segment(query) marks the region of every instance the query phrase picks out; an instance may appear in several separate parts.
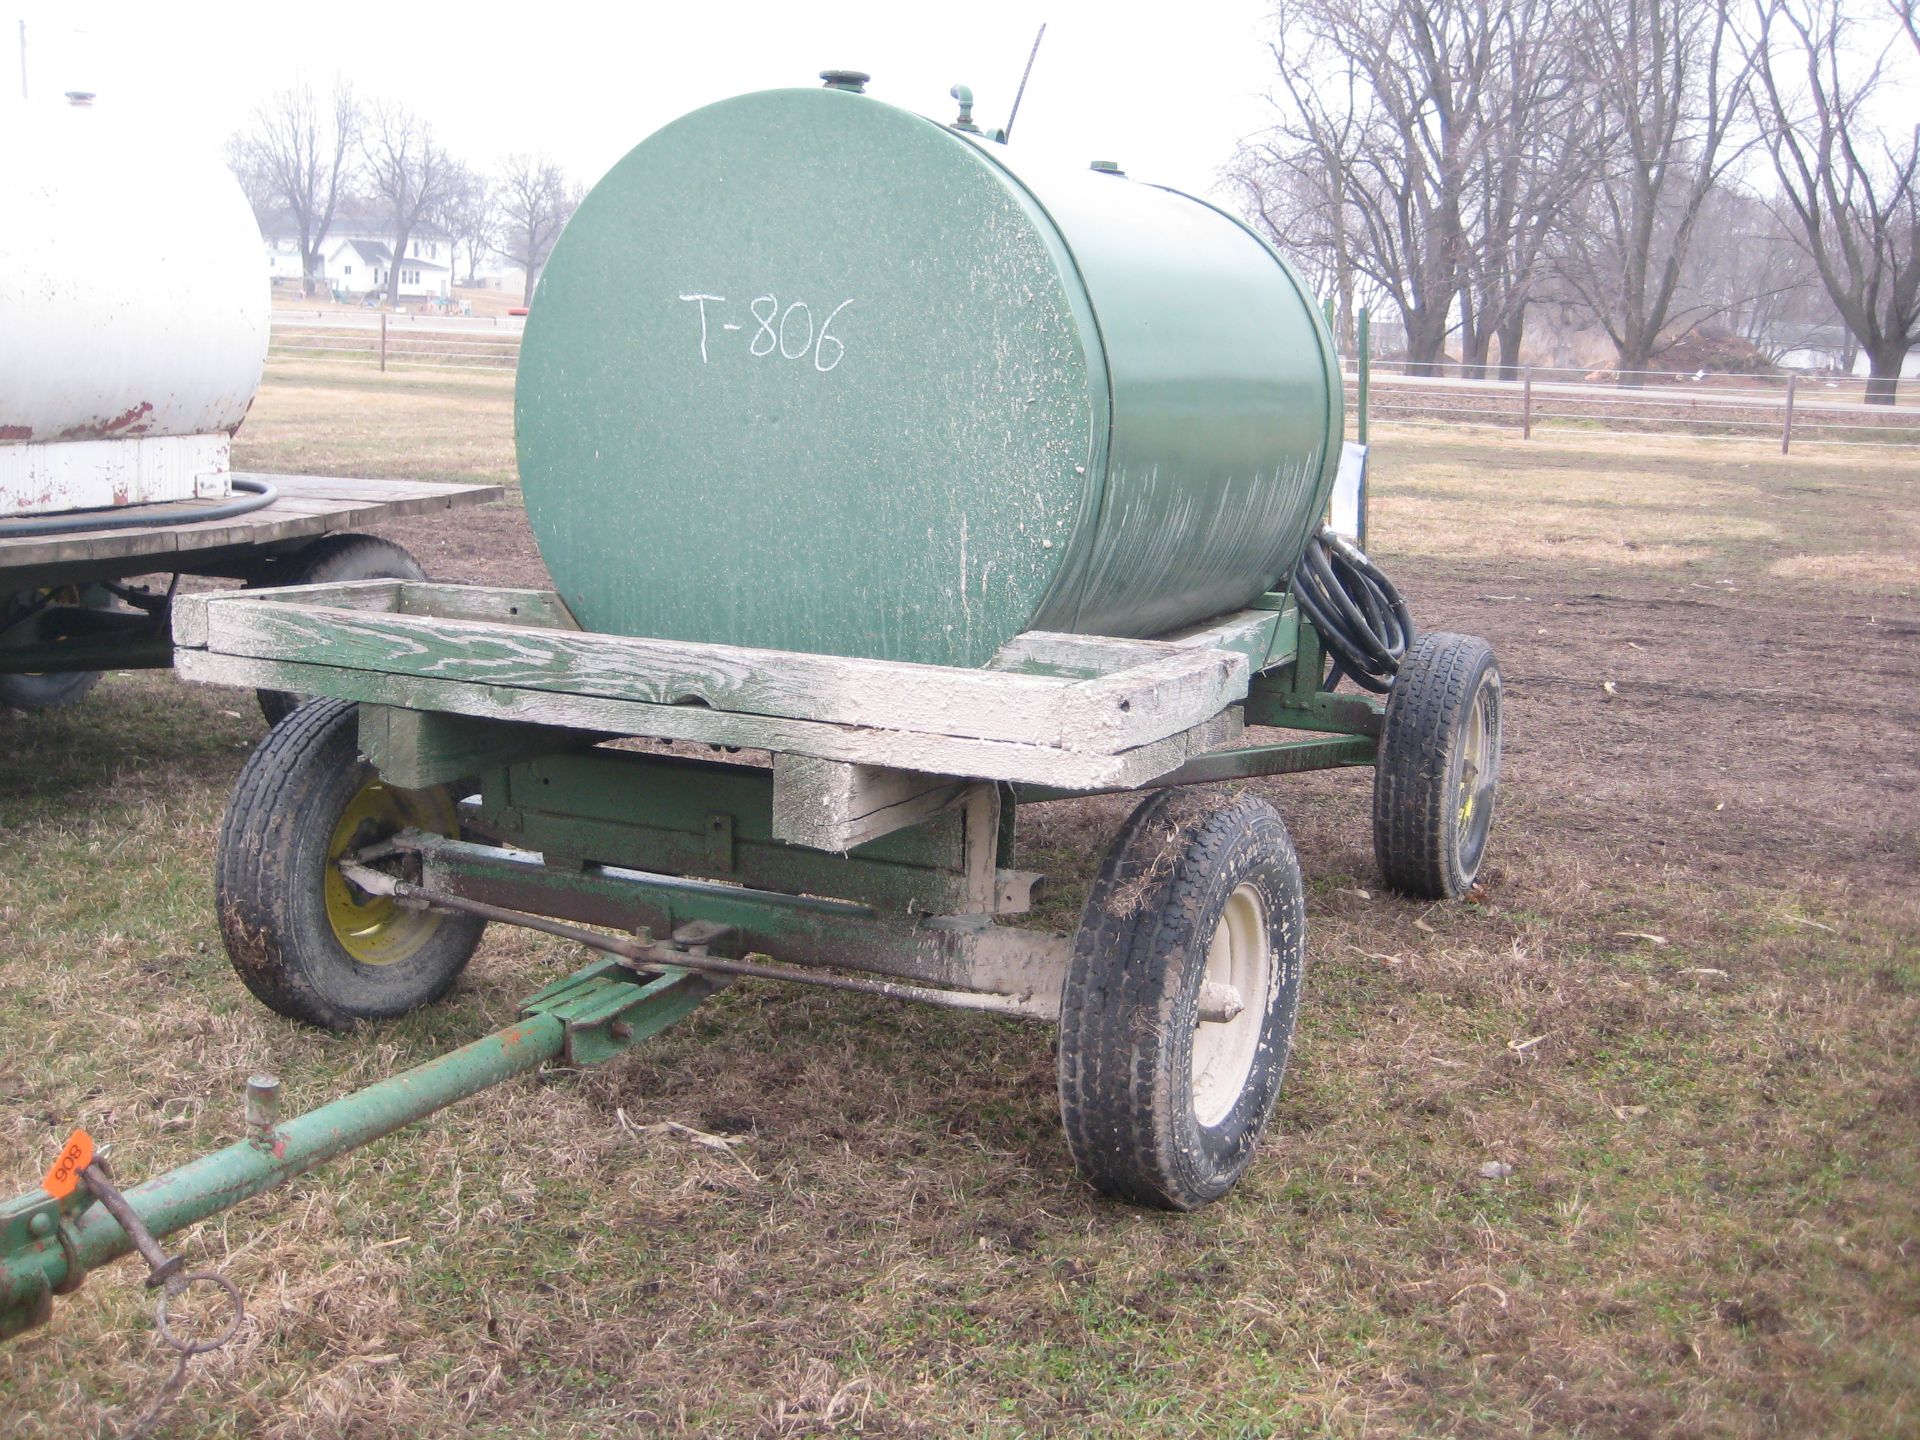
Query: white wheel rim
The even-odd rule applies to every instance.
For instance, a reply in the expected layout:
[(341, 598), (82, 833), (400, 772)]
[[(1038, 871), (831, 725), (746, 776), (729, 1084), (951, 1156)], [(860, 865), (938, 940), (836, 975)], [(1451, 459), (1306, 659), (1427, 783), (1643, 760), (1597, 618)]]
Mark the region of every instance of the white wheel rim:
[(1204, 982), (1231, 987), (1237, 991), (1243, 1007), (1236, 1018), (1223, 1022), (1197, 1022), (1192, 1043), (1191, 1086), (1195, 1116), (1201, 1127), (1215, 1127), (1230, 1115), (1246, 1087), (1259, 1052), (1273, 980), (1273, 956), (1265, 905), (1256, 887), (1243, 883), (1230, 895), (1208, 948)]

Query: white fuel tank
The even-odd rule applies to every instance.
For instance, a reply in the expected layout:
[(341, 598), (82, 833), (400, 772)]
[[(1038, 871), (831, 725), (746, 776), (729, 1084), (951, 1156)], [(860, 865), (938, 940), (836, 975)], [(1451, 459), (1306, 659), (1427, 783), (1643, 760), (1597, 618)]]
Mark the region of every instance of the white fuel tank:
[(216, 153), (183, 153), (107, 107), (11, 103), (0, 111), (0, 384), (0, 517), (69, 511), (229, 493), (229, 445), (259, 386), (268, 339), (269, 284), (260, 233), (246, 198)]

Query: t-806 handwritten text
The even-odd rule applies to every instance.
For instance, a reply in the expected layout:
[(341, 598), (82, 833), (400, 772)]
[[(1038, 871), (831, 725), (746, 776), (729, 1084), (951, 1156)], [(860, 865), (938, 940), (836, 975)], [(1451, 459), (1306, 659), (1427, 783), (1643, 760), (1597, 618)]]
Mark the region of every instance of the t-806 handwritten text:
[[(747, 339), (748, 354), (755, 357), (779, 356), (788, 360), (801, 360), (811, 355), (814, 369), (824, 374), (833, 370), (845, 356), (845, 344), (830, 331), (835, 319), (855, 301), (851, 297), (836, 304), (816, 328), (813, 309), (806, 301), (794, 300), (783, 307), (776, 296), (762, 293), (747, 302), (747, 311), (755, 325)], [(681, 293), (679, 300), (699, 307), (699, 351), (703, 364), (711, 362), (710, 345), (716, 346), (725, 335), (746, 329), (746, 322), (726, 320), (727, 296), (704, 293)]]

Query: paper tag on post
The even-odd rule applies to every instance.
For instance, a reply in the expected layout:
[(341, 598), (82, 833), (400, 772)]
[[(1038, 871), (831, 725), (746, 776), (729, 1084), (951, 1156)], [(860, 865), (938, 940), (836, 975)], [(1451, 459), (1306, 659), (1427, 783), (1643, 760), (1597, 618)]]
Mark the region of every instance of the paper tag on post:
[(80, 1172), (94, 1160), (94, 1142), (84, 1129), (76, 1129), (65, 1143), (42, 1183), (45, 1192), (57, 1199), (64, 1198), (72, 1192), (78, 1182)]

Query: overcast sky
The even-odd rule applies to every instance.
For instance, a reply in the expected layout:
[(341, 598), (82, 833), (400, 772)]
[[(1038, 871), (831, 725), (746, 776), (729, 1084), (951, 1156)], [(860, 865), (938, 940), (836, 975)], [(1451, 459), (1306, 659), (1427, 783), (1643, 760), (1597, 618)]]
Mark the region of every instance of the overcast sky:
[(135, 116), (154, 139), (217, 148), (265, 94), (303, 77), (324, 88), (340, 72), (363, 92), (402, 98), (433, 121), (452, 150), (484, 169), (512, 150), (547, 151), (589, 183), (651, 131), (704, 103), (758, 88), (814, 83), (823, 68), (862, 69), (875, 76), (869, 92), (943, 120), (952, 118), (951, 84), (971, 84), (983, 126), (1003, 124), (1039, 22), (1049, 24), (1012, 139), (1017, 147), (1068, 162), (1117, 159), (1131, 175), (1205, 193), (1239, 137), (1263, 125), (1271, 59), (1264, 38), (1269, 0), (1201, 0), (1129, 7), (1091, 0), (969, 0), (965, 3), (632, 3), (287, 5), (98, 0), (0, 0), (0, 94), (18, 94), (20, 22), (24, 21), (29, 98), (50, 103), (72, 88), (96, 91), (101, 106)]

